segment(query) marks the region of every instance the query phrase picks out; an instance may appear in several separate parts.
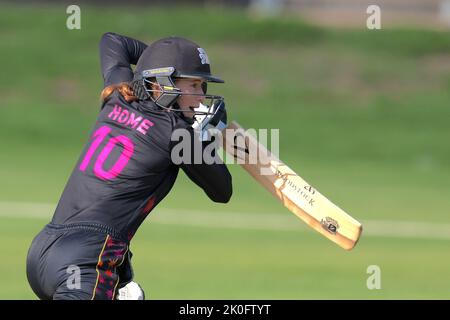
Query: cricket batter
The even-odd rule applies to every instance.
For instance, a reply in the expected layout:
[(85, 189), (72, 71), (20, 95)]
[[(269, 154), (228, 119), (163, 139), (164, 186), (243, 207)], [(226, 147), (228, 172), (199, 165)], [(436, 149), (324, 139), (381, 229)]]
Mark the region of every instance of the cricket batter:
[[(104, 85), (101, 110), (90, 136), (72, 173), (63, 192), (52, 219), (34, 239), (29, 250), (27, 260), (27, 275), (30, 286), (40, 299), (117, 299), (121, 290), (132, 284), (131, 290), (142, 290), (133, 280), (131, 261), (130, 242), (140, 225), (151, 211), (171, 191), (180, 167), (193, 182), (202, 188), (211, 200), (221, 203), (228, 202), (232, 194), (232, 178), (227, 168), (213, 150), (211, 156), (218, 159), (209, 165), (202, 157), (200, 162), (188, 161), (177, 163), (170, 154), (179, 141), (172, 140), (172, 133), (180, 128), (189, 133), (188, 145), (192, 146), (200, 140), (200, 153), (212, 142), (202, 139), (205, 127), (223, 129), (226, 124), (226, 112), (223, 97), (207, 95), (207, 82), (224, 83), (221, 79), (211, 74), (209, 59), (204, 49), (187, 39), (175, 37), (161, 39), (148, 46), (138, 40), (112, 33), (105, 33), (100, 42), (100, 56)], [(135, 73), (130, 67), (136, 65)]]

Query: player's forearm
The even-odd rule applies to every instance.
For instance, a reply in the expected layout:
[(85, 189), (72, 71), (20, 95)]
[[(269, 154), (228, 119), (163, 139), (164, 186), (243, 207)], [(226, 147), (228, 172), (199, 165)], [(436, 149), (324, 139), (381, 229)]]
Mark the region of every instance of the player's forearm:
[(182, 168), (191, 180), (201, 187), (211, 200), (215, 202), (226, 203), (229, 201), (232, 195), (232, 178), (225, 164), (190, 164), (188, 165), (183, 165)]
[(133, 78), (133, 72), (131, 68), (131, 64), (136, 64), (147, 45), (139, 41), (132, 38), (110, 32), (103, 35), (100, 41), (100, 55), (101, 69), (104, 80), (104, 86), (106, 86), (117, 83), (131, 81)]

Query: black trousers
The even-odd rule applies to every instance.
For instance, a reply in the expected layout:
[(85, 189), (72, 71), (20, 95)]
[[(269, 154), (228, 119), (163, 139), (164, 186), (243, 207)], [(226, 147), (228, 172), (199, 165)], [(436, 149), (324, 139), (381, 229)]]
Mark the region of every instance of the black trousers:
[(58, 225), (50, 223), (34, 238), (27, 256), (27, 278), (32, 289), (40, 299), (71, 300), (106, 299), (110, 300), (114, 299), (118, 289), (132, 280), (133, 274), (130, 261), (131, 257), (128, 241), (123, 237), (107, 227), (94, 224), (80, 224)]

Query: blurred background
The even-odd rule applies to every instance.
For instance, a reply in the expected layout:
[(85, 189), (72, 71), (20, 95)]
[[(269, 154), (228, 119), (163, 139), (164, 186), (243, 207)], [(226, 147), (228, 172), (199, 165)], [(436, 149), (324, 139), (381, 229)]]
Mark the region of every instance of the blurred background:
[[(102, 33), (110, 31), (134, 37), (148, 43), (165, 36), (176, 35), (192, 39), (207, 50), (214, 73), (225, 79), (226, 84), (210, 86), (210, 91), (226, 97), (229, 118), (248, 128), (280, 128), (280, 158), (331, 200), (364, 224), (363, 236), (354, 250), (348, 253), (307, 227), (237, 165), (229, 165), (235, 187), (233, 198), (227, 205), (215, 204), (181, 173), (172, 192), (151, 214), (136, 235), (131, 246), (136, 280), (141, 283), (150, 299), (450, 299), (450, 145), (450, 3), (443, 0), (376, 0), (381, 9), (381, 30), (368, 30), (366, 26), (368, 1), (345, 0), (227, 1), (102, 1), (76, 2), (81, 10), (81, 29), (70, 30), (66, 27), (68, 2), (0, 2), (0, 52), (2, 59), (0, 75), (0, 241), (4, 244), (0, 291), (0, 299), (36, 299), (26, 280), (25, 263), (28, 248), (33, 238), (50, 219), (69, 176), (99, 112), (99, 96), (102, 86), (99, 62), (98, 44)], [(381, 269), (381, 288), (370, 290), (367, 284), (373, 264)]]

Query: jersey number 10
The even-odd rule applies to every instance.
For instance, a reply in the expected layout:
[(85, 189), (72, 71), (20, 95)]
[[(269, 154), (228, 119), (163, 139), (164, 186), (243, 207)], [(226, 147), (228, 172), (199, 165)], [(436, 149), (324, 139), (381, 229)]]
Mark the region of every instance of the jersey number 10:
[[(98, 177), (105, 180), (110, 180), (116, 177), (124, 168), (133, 154), (134, 150), (134, 144), (129, 138), (123, 135), (121, 135), (116, 137), (110, 138), (108, 142), (97, 157), (94, 166), (94, 174)], [(112, 129), (107, 126), (103, 126), (97, 129), (93, 135), (93, 141), (80, 165), (79, 169), (84, 172), (87, 168), (95, 152), (99, 146), (111, 131)], [(113, 166), (108, 170), (104, 170), (103, 167), (105, 161), (114, 147), (114, 146), (120, 142), (123, 146), (122, 152), (120, 156)]]

